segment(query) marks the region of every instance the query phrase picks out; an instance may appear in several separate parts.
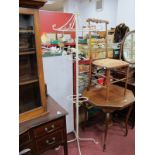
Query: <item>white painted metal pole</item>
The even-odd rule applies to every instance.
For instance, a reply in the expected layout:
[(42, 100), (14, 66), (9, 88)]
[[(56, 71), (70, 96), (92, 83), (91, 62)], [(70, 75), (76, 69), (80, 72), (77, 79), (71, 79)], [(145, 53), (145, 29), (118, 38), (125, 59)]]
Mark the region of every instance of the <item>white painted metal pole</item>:
[(79, 52), (78, 43), (78, 14), (75, 14), (75, 22), (76, 22), (75, 24), (76, 28), (75, 26), (76, 32), (75, 30), (76, 34), (76, 134), (77, 142), (79, 153), (81, 155), (81, 151), (79, 141), (79, 61), (78, 63), (79, 59), (78, 56)]
[(79, 67), (78, 60), (79, 62), (78, 55), (78, 51), (79, 53), (78, 49), (79, 51), (78, 46), (78, 33), (77, 35), (78, 29), (78, 25), (77, 21), (78, 23), (77, 16), (79, 15), (75, 14), (75, 19), (76, 23), (75, 27), (76, 25), (76, 132), (78, 137), (76, 138), (79, 138), (78, 134), (79, 136), (79, 126), (78, 128), (79, 120), (79, 114), (78, 116), (79, 112), (79, 104), (78, 106), (79, 102), (79, 76), (78, 78), (79, 71)]

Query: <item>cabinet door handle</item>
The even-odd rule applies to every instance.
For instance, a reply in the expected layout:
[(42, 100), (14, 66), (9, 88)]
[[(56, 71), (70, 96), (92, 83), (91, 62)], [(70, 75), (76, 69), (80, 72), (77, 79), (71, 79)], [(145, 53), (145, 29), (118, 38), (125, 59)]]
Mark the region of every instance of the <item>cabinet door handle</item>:
[(45, 128), (45, 131), (48, 133), (52, 132), (54, 129), (55, 127), (52, 123), (51, 128), (52, 129)]
[(53, 137), (51, 142), (48, 140), (46, 140), (46, 144), (51, 145), (55, 143), (56, 138), (54, 137)]
[(23, 149), (23, 150), (19, 152), (19, 155), (24, 155), (26, 153), (31, 151), (31, 149), (29, 148), (25, 148), (27, 149)]

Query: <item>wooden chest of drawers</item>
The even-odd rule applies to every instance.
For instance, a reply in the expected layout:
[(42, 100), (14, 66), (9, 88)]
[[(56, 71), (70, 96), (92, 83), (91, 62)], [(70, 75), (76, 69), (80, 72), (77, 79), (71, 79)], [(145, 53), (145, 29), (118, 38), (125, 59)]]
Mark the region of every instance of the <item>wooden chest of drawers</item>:
[(50, 135), (45, 136), (37, 140), (36, 141), (37, 148), (38, 152), (44, 152), (42, 151), (47, 150), (52, 147), (53, 148), (55, 146), (60, 146), (58, 145), (63, 144), (64, 140), (63, 130), (59, 130), (55, 132), (50, 134)]
[[(61, 145), (64, 147), (64, 155), (68, 155), (67, 143), (66, 124), (66, 113), (59, 105), (54, 102), (55, 104), (52, 103), (50, 109), (48, 106), (49, 110), (49, 113), (46, 115), (24, 123), (20, 124), (20, 129), (19, 144), (20, 148), (19, 149), (21, 155), (39, 155), (44, 152), (50, 149), (52, 149)], [(57, 115), (57, 111), (58, 111), (62, 114), (59, 116), (58, 114), (58, 117)], [(48, 97), (49, 100), (53, 102), (52, 98)]]
[(41, 137), (49, 133), (51, 133), (58, 130), (58, 129), (63, 128), (65, 121), (64, 123), (64, 119), (56, 119), (58, 120), (54, 120), (50, 122), (45, 124), (45, 125), (40, 126), (34, 129), (33, 131), (35, 138)]

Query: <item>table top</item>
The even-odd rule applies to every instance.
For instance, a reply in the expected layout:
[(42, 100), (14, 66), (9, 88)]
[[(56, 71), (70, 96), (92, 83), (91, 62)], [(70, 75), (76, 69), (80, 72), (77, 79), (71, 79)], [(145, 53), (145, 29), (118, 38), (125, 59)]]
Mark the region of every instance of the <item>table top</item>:
[(95, 106), (101, 107), (102, 108), (109, 109), (113, 110), (113, 109), (117, 110), (122, 109), (129, 106), (129, 105), (133, 103), (135, 99), (133, 94), (132, 91), (128, 90), (127, 88), (125, 96), (124, 94), (124, 88), (116, 85), (110, 85), (109, 93), (109, 97), (107, 101), (106, 98), (106, 89), (102, 87), (103, 88), (99, 88), (91, 87), (88, 92), (88, 90), (86, 90), (83, 92), (83, 96), (88, 97), (88, 101)]
[(42, 124), (58, 118), (59, 118), (68, 114), (65, 109), (62, 108), (52, 97), (48, 96), (47, 99), (47, 111), (48, 113), (39, 117), (33, 119), (28, 121), (23, 122), (19, 124), (19, 134), (21, 134), (25, 132), (31, 128), (35, 127)]
[(129, 66), (129, 63), (126, 62), (121, 60), (111, 59), (107, 58), (105, 59), (101, 59), (93, 61), (92, 64), (97, 66), (106, 68), (107, 69), (119, 68)]

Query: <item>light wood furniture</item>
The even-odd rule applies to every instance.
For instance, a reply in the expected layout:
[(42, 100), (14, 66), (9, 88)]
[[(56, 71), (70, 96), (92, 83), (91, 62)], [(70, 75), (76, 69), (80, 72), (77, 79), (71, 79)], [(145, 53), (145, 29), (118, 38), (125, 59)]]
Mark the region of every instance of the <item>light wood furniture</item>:
[[(93, 61), (92, 64), (92, 65), (103, 68), (105, 71), (105, 75), (101, 75), (105, 78), (105, 83), (103, 85), (104, 88), (106, 88), (106, 99), (107, 101), (109, 97), (109, 93), (110, 85), (121, 81), (125, 81), (125, 85), (124, 94), (125, 96), (127, 86), (128, 74), (129, 67), (129, 63), (125, 62), (121, 60), (112, 59), (106, 58), (108, 59), (102, 59)], [(111, 70), (116, 69), (122, 69), (120, 68), (125, 68), (125, 72), (126, 72), (124, 77), (120, 79), (117, 79), (113, 78), (112, 80), (114, 81), (111, 81), (111, 75), (110, 74)], [(92, 80), (92, 68), (91, 68), (89, 80), (88, 90), (90, 89)]]
[(93, 65), (99, 66), (100, 67), (104, 67), (106, 69), (111, 69), (120, 68), (125, 66), (125, 67), (129, 65), (127, 62), (114, 59), (112, 59), (106, 58), (108, 59), (104, 59), (93, 61)]
[[(108, 50), (107, 43), (107, 34), (108, 36), (107, 25), (110, 23), (106, 20), (101, 20), (93, 18), (89, 18), (85, 21), (88, 22), (88, 27), (90, 28), (91, 27), (91, 23), (96, 23), (96, 24), (100, 23), (101, 24), (105, 24), (105, 33), (106, 31), (105, 38), (105, 44), (106, 58), (108, 53), (107, 50)], [(89, 48), (90, 56), (90, 60), (92, 60), (92, 52), (91, 54), (92, 49), (90, 48), (92, 48), (91, 41), (91, 31), (89, 31)]]
[(39, 17), (38, 10), (35, 9), (21, 8), (19, 10), (19, 104), (20, 122), (28, 120), (46, 113), (46, 103), (45, 90), (45, 86), (43, 72), (42, 57), (41, 48), (39, 28)]
[(109, 120), (110, 122), (111, 113), (117, 110), (121, 110), (125, 108), (129, 108), (128, 112), (126, 116), (125, 125), (125, 136), (127, 136), (128, 130), (128, 125), (127, 127), (129, 117), (132, 110), (132, 106), (134, 102), (134, 96), (132, 92), (133, 91), (128, 90), (127, 88), (125, 96), (124, 94), (124, 88), (119, 86), (114, 85), (110, 85), (112, 86), (109, 89), (109, 98), (107, 101), (106, 96), (106, 90), (103, 88), (98, 89), (98, 88), (91, 87), (88, 92), (88, 90), (86, 90), (84, 91), (83, 96), (88, 97), (89, 101), (89, 103), (97, 107), (100, 107), (106, 114), (105, 135), (104, 133), (103, 151), (104, 150), (106, 149), (106, 144), (108, 128)]
[(47, 98), (47, 108), (48, 112), (47, 115), (44, 115), (34, 119), (24, 122), (20, 123), (19, 130), (19, 149), (20, 155), (40, 155), (44, 152), (50, 149), (53, 149), (61, 144), (64, 148), (64, 155), (68, 155), (67, 142), (66, 123), (66, 117), (67, 112), (61, 107), (49, 96)]
[[(105, 46), (106, 58), (108, 56), (108, 52), (107, 41), (107, 34), (108, 36), (107, 28), (107, 24), (108, 26), (109, 22), (105, 20), (100, 20), (92, 18), (88, 18), (86, 21), (88, 24), (89, 29), (91, 27), (91, 23), (97, 23), (95, 24), (100, 23), (106, 24), (105, 25), (105, 33), (106, 31), (105, 38)], [(89, 41), (88, 46), (89, 44), (89, 48), (90, 56), (89, 54), (90, 58), (89, 56), (90, 63), (89, 70), (89, 80), (90, 78), (91, 80), (92, 68), (92, 63), (93, 59), (92, 55), (92, 51), (91, 36), (91, 31), (89, 31)], [(88, 88), (89, 88), (91, 84), (90, 79), (89, 81), (89, 82), (88, 86), (89, 84)]]

